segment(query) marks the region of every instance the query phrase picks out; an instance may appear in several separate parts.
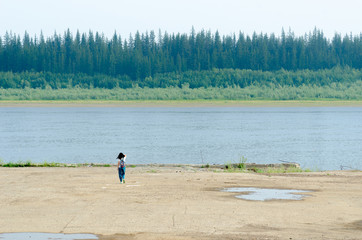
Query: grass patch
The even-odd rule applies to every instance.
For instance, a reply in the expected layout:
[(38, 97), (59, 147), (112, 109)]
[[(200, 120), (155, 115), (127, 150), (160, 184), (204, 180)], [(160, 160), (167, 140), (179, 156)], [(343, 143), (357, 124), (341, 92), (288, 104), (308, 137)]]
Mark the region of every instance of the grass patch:
[(247, 164), (247, 158), (243, 157), (241, 157), (238, 163), (236, 163), (228, 162), (225, 166), (225, 172), (252, 172), (265, 174), (289, 173), (308, 172), (312, 172), (312, 170), (308, 169), (303, 169), (297, 166), (285, 166), (281, 165), (274, 167), (262, 167), (260, 168), (253, 166), (255, 164)]
[(48, 162), (45, 161), (45, 162), (41, 164), (37, 164), (37, 167), (63, 167), (64, 165), (64, 164), (53, 162), (48, 163)]
[(7, 167), (11, 168), (22, 167), (67, 167), (71, 168), (80, 167), (84, 167), (88, 166), (95, 167), (112, 167), (112, 165), (110, 164), (96, 164), (90, 163), (92, 164), (87, 163), (69, 164), (53, 162), (48, 162), (44, 161), (43, 163), (34, 163), (29, 160), (27, 161), (8, 162), (4, 163), (1, 159), (0, 163), (0, 167)]
[(87, 166), (98, 167), (111, 167), (111, 165), (109, 164), (91, 164)]
[(273, 168), (267, 167), (269, 168), (259, 169), (255, 169), (254, 171), (258, 173), (266, 173), (270, 174), (275, 173), (289, 173), (304, 172), (304, 170), (300, 168), (295, 167), (291, 167), (285, 168), (284, 167), (278, 168)]
[(238, 163), (234, 163), (228, 162), (225, 166), (226, 171), (229, 172), (240, 172), (247, 171), (246, 166), (247, 158), (243, 156), (242, 156), (239, 161)]
[(16, 162), (12, 162), (2, 163), (1, 164), (0, 166), (5, 167), (36, 167), (36, 164), (35, 164), (30, 161), (20, 161)]
[(68, 165), (63, 163), (49, 162), (45, 161), (42, 163), (33, 163), (32, 161), (28, 160), (26, 161), (8, 162), (4, 163), (3, 161), (0, 161), (0, 167), (7, 167), (11, 168), (22, 167), (68, 167)]
[(303, 169), (296, 167), (287, 167), (289, 168), (281, 167), (277, 167), (257, 168), (247, 168), (249, 169), (244, 168), (244, 169), (232, 167), (227, 167), (229, 165), (227, 165), (225, 171), (228, 172), (252, 172), (264, 174), (269, 174), (288, 173), (295, 173), (308, 172), (312, 172), (312, 170), (308, 169)]
[(208, 164), (204, 165), (202, 165), (201, 168), (209, 168), (211, 166)]

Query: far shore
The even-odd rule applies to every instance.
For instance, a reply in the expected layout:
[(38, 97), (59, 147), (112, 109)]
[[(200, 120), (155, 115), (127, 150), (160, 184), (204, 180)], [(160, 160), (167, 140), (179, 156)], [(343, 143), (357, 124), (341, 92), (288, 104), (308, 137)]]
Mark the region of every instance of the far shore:
[(63, 101), (57, 100), (53, 101), (43, 100), (30, 101), (14, 100), (13, 101), (5, 100), (0, 102), (0, 107), (362, 107), (362, 101), (352, 100), (351, 101), (345, 100), (288, 100), (284, 101), (262, 100), (188, 100), (161, 100), (157, 101), (151, 100), (118, 101), (98, 100), (87, 100)]

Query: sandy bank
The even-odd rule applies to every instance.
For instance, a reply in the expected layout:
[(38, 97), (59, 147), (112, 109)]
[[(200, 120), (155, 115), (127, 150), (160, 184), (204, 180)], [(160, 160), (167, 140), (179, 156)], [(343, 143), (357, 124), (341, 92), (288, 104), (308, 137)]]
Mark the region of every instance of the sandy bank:
[[(22, 232), (91, 233), (99, 235), (101, 239), (360, 239), (362, 235), (362, 172), (343, 171), (312, 173), (278, 174), (273, 175), (249, 173), (237, 173), (215, 172), (215, 170), (187, 168), (183, 167), (161, 168), (149, 167), (127, 168), (126, 184), (119, 184), (115, 168), (82, 167), (78, 168), (0, 168), (0, 232)], [(235, 199), (236, 194), (218, 191), (226, 187), (255, 187), (312, 190), (308, 197), (301, 201), (275, 201), (260, 202)]]
[(297, 101), (273, 101), (261, 100), (247, 101), (225, 100), (189, 100), (181, 101), (183, 100), (147, 101), (104, 101), (100, 100), (90, 101), (47, 101), (0, 101), (0, 107), (362, 107), (362, 101), (356, 101), (322, 100), (318, 101), (314, 100), (308, 101), (309, 100)]

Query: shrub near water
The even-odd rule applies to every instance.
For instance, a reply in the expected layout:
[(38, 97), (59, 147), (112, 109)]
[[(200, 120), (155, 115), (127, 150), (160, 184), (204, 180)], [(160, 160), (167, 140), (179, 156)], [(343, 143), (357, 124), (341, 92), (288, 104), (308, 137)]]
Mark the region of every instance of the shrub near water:
[[(243, 100), (310, 100), (327, 99), (350, 100), (362, 100), (362, 70), (345, 67), (335, 67), (331, 69), (287, 71), (283, 70), (273, 71), (265, 71), (242, 69), (217, 69), (201, 71), (189, 71), (181, 73), (176, 72), (160, 74), (142, 79), (134, 80), (120, 76), (118, 78), (105, 75), (67, 74), (44, 72), (23, 72), (19, 73), (7, 72), (0, 72), (0, 100), (86, 100), (115, 100), (119, 101), (134, 100)], [(96, 85), (95, 82), (106, 80), (112, 83), (123, 83), (117, 84)], [(41, 85), (23, 84), (28, 81), (34, 81), (41, 82)], [(13, 82), (12, 87), (5, 84), (7, 82)], [(54, 81), (62, 83), (67, 84), (55, 84)]]
[(226, 170), (229, 172), (240, 172), (247, 171), (246, 166), (247, 158), (243, 156), (242, 156), (239, 161), (238, 163), (234, 163), (228, 162), (225, 166)]
[(43, 163), (34, 163), (29, 160), (24, 162), (22, 161), (15, 162), (11, 162), (3, 163), (3, 162), (0, 158), (0, 167), (73, 167), (112, 167), (112, 165), (110, 164), (99, 164), (87, 163), (69, 164), (53, 162), (48, 162), (44, 161)]
[(4, 162), (0, 161), (0, 167), (63, 167), (67, 166), (66, 164), (51, 162), (46, 162), (46, 161), (42, 163), (34, 163), (29, 160), (24, 162), (24, 161), (11, 162), (3, 163)]
[(10, 162), (4, 163), (0, 162), (0, 166), (5, 167), (34, 167), (37, 165), (31, 162), (32, 161), (28, 161), (22, 162), (24, 161), (20, 161), (13, 163), (14, 162)]
[(0, 89), (0, 100), (55, 100), (70, 101), (79, 100), (83, 101), (102, 100), (124, 101), (145, 100), (243, 100), (337, 100), (362, 100), (362, 81), (358, 81), (350, 84), (332, 84), (329, 86), (301, 86), (297, 87), (291, 86), (277, 86), (273, 85), (267, 86), (250, 86), (245, 88), (235, 87), (218, 88), (220, 87), (199, 88), (193, 89), (186, 86), (182, 88), (177, 87), (159, 88), (140, 88), (122, 89), (118, 88), (114, 89), (82, 89), (78, 88), (72, 89), (60, 89), (56, 90), (46, 89), (32, 89), (28, 88), (22, 89)]

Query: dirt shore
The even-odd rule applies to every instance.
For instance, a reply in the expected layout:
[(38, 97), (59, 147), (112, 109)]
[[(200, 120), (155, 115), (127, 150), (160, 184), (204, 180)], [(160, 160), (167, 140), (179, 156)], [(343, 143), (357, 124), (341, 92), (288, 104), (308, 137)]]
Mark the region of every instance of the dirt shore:
[[(11, 232), (87, 233), (97, 234), (100, 239), (274, 239), (362, 239), (362, 171), (340, 171), (309, 173), (277, 174), (233, 173), (204, 169), (196, 169), (185, 167), (164, 168), (146, 167), (127, 168), (126, 184), (119, 184), (116, 168), (82, 167), (78, 168), (0, 168), (0, 233)], [(219, 191), (227, 187), (255, 187), (312, 190), (308, 197), (300, 201), (285, 200), (259, 201), (250, 201), (234, 198), (238, 194)]]
[(354, 100), (285, 100), (281, 101), (271, 100), (164, 100), (154, 101), (150, 100), (118, 101), (105, 100), (65, 101), (58, 100), (52, 101), (43, 100), (35, 101), (20, 100), (16, 101), (0, 100), (0, 107), (362, 107), (362, 101)]

